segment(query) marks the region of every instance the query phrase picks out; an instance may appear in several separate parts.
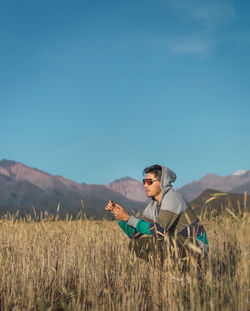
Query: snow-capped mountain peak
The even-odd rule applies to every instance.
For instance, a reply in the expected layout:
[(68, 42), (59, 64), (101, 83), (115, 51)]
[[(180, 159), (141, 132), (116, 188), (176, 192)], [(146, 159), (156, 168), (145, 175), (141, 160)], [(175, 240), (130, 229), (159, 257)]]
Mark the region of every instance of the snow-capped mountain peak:
[(242, 176), (248, 171), (246, 170), (241, 169), (239, 170), (238, 170), (231, 175), (235, 176)]

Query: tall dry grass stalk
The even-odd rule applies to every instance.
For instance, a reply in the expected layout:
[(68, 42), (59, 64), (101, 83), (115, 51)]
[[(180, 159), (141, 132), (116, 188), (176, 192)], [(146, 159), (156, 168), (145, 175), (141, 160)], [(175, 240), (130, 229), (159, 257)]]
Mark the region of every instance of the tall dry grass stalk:
[[(199, 274), (196, 265), (191, 262), (188, 270), (182, 275), (178, 269), (178, 265), (169, 258), (165, 264), (170, 267), (167, 272), (137, 258), (129, 252), (128, 247), (129, 240), (115, 222), (106, 220), (100, 221), (89, 220), (85, 218), (74, 221), (70, 219), (62, 221), (56, 219), (52, 221), (48, 218), (38, 222), (31, 219), (23, 221), (7, 218), (0, 220), (0, 310), (41, 310), (139, 310), (247, 310), (249, 282), (248, 268), (249, 226), (249, 216), (246, 212), (240, 217), (229, 215), (205, 222), (209, 239), (210, 249), (206, 270)], [(183, 282), (184, 276), (189, 282)], [(175, 282), (171, 279), (175, 275)]]

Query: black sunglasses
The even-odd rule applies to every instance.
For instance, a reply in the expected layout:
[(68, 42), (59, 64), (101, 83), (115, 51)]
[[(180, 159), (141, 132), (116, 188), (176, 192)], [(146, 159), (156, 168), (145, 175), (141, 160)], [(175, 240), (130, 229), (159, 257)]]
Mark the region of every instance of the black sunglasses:
[(147, 185), (152, 185), (153, 183), (154, 182), (159, 180), (145, 179), (143, 179), (143, 184), (147, 183)]

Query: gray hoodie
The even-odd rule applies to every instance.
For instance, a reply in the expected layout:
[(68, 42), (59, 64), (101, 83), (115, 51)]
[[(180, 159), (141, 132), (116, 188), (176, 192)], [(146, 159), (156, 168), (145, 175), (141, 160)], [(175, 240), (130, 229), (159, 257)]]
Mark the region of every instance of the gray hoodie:
[[(162, 199), (159, 205), (153, 197), (151, 202), (147, 205), (142, 215), (141, 219), (150, 222), (158, 223), (164, 230), (166, 232), (172, 233), (176, 232), (178, 233), (182, 231), (185, 227), (199, 220), (186, 201), (184, 199), (181, 194), (173, 190), (171, 183), (176, 180), (176, 175), (173, 171), (166, 167), (162, 167), (161, 185), (162, 191)], [(128, 219), (127, 224), (135, 228), (139, 219), (134, 216), (130, 216), (129, 221)]]

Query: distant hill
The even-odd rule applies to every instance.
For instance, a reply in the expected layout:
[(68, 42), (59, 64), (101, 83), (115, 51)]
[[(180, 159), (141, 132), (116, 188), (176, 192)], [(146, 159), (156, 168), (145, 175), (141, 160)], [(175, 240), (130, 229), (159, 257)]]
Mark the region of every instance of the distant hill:
[(13, 181), (18, 182), (26, 181), (38, 187), (43, 190), (46, 190), (51, 188), (55, 188), (64, 190), (67, 189), (75, 191), (83, 189), (84, 185), (79, 183), (74, 182), (70, 180), (66, 179), (61, 176), (55, 176), (40, 170), (25, 165), (19, 162), (12, 161), (4, 159), (0, 161), (0, 174), (7, 176)]
[[(196, 213), (199, 215), (206, 213), (209, 218), (212, 215), (216, 216), (220, 215), (225, 212), (227, 208), (233, 211), (237, 215), (238, 215), (245, 210), (244, 195), (240, 194), (221, 192), (217, 190), (207, 189), (201, 193), (198, 197), (191, 201), (190, 204)], [(250, 211), (250, 196), (247, 196), (246, 205), (247, 210)]]
[(104, 209), (109, 199), (113, 199), (129, 210), (137, 210), (143, 208), (144, 204), (137, 201), (131, 200), (117, 192), (102, 185), (89, 185), (77, 183), (66, 179), (60, 176), (55, 176), (39, 170), (14, 161), (2, 160), (0, 163), (0, 217), (4, 215), (7, 211), (15, 211), (19, 208), (21, 216), (29, 211), (33, 213), (32, 205), (37, 211), (46, 210), (50, 213), (55, 214), (57, 209), (58, 204), (60, 201), (60, 215), (70, 214), (76, 217), (80, 211), (84, 212), (89, 216), (102, 217), (107, 214)]
[(247, 192), (250, 196), (250, 181), (246, 182), (248, 183), (244, 183), (244, 184), (237, 187), (231, 189), (230, 192), (235, 193), (244, 193), (246, 190)]
[(125, 178), (118, 179), (111, 183), (106, 186), (109, 189), (111, 189), (118, 192), (123, 195), (132, 200), (141, 201), (139, 202), (144, 202), (148, 199), (147, 198), (144, 187), (142, 183), (130, 177), (123, 177)]
[(185, 198), (188, 201), (190, 201), (197, 197), (203, 191), (207, 189), (216, 189), (220, 191), (233, 192), (233, 189), (242, 185), (250, 181), (250, 170), (239, 170), (231, 175), (222, 177), (215, 174), (208, 174), (198, 181), (194, 181), (182, 187), (178, 190)]

